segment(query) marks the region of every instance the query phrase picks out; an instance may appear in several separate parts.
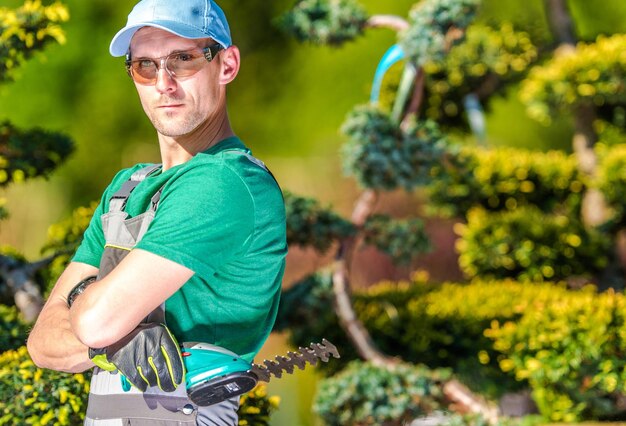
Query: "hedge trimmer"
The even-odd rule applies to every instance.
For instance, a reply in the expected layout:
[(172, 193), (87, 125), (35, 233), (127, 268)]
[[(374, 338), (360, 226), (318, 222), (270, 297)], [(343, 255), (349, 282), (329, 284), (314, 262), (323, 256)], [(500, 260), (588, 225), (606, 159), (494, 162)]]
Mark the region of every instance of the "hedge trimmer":
[(316, 365), (318, 361), (328, 362), (331, 356), (335, 358), (340, 357), (336, 347), (324, 338), (321, 343), (313, 343), (308, 347), (301, 347), (295, 352), (290, 351), (286, 356), (276, 356), (274, 360), (264, 360), (263, 365), (250, 363), (240, 357), (236, 354), (221, 347), (204, 343), (183, 343), (182, 354), (186, 370), (186, 383), (187, 393), (192, 402), (199, 406), (208, 406), (248, 392), (255, 387), (258, 381), (269, 382), (272, 377), (281, 378), (283, 373), (292, 374), (296, 366), (302, 371), (307, 364)]

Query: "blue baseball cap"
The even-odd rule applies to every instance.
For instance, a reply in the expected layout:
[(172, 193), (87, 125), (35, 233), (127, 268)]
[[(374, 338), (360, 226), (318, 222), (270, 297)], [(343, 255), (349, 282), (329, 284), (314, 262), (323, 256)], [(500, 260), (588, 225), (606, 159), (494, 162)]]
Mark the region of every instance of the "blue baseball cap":
[(113, 38), (110, 45), (110, 55), (117, 57), (126, 55), (129, 50), (131, 40), (136, 31), (143, 27), (148, 26), (158, 28), (187, 39), (211, 38), (225, 48), (229, 47), (232, 43), (229, 26), (225, 15), (221, 8), (212, 0), (140, 0), (128, 16), (127, 24)]

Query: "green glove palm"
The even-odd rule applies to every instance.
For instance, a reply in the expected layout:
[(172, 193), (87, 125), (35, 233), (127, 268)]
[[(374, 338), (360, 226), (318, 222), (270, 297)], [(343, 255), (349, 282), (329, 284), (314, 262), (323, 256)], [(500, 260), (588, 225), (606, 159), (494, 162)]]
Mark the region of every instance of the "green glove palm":
[(89, 358), (99, 367), (108, 371), (118, 371), (126, 377), (130, 383), (143, 392), (150, 386), (157, 386), (165, 392), (173, 392), (182, 383), (184, 376), (184, 367), (179, 346), (175, 338), (165, 325), (157, 323), (141, 324), (134, 330), (121, 340), (105, 348), (97, 349), (89, 348)]

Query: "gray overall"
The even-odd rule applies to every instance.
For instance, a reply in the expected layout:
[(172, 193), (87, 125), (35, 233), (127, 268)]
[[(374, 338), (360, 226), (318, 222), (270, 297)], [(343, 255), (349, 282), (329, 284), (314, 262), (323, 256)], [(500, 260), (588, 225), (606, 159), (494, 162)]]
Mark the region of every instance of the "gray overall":
[[(175, 392), (165, 393), (157, 387), (150, 387), (143, 393), (133, 387), (129, 391), (124, 391), (120, 374), (113, 374), (95, 367), (93, 373), (85, 422), (89, 426), (118, 426), (122, 425), (143, 426), (190, 426), (195, 425), (218, 426), (235, 426), (238, 421), (237, 411), (240, 398), (233, 398), (209, 407), (197, 407), (187, 397), (184, 382)], [(154, 195), (149, 209), (139, 216), (127, 219), (128, 215), (124, 210), (128, 198), (135, 187), (161, 165), (152, 165), (135, 172), (111, 198), (109, 211), (101, 216), (101, 220), (106, 243), (100, 264), (98, 279), (103, 278), (118, 264), (143, 237), (155, 215), (158, 206), (161, 190)], [(151, 313), (147, 321), (164, 321), (164, 307)], [(258, 162), (250, 160), (261, 166)]]

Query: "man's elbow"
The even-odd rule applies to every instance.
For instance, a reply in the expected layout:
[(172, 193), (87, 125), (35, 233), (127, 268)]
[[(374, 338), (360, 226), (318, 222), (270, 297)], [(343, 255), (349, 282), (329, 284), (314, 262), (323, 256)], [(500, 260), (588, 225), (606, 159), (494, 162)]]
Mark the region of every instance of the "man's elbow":
[(70, 321), (72, 329), (77, 339), (86, 346), (93, 348), (100, 348), (105, 347), (120, 339), (112, 335), (112, 327), (106, 327), (106, 321), (103, 317), (92, 311), (82, 312), (78, 312), (72, 312), (70, 316)]

